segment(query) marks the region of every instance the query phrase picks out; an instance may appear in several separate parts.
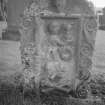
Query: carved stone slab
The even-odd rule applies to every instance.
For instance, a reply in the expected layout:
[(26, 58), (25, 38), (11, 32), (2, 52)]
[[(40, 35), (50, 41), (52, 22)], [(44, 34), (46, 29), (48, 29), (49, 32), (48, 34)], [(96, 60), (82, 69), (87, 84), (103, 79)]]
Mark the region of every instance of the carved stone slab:
[[(79, 42), (78, 38), (80, 37), (81, 27), (81, 19), (77, 17), (55, 17), (57, 16), (53, 17), (48, 16), (46, 17), (42, 17), (43, 22), (44, 20), (43, 27), (43, 33), (40, 33), (41, 35), (44, 34), (44, 37), (42, 38), (41, 49), (43, 51), (40, 51), (44, 54), (43, 56), (46, 62), (45, 63), (45, 70), (42, 69), (42, 72), (46, 73), (46, 74), (43, 80), (43, 83), (52, 87), (61, 88), (59, 89), (63, 89), (67, 90), (66, 89), (65, 85), (66, 86), (70, 87), (69, 89), (74, 88), (75, 81), (77, 70), (76, 65), (77, 67), (77, 62), (78, 48)], [(43, 73), (42, 76), (43, 78)]]
[[(22, 32), (21, 43), (21, 51), (23, 67), (23, 75), (24, 73), (25, 84), (30, 84), (32, 80), (34, 81), (39, 93), (37, 94), (39, 98), (42, 103), (53, 103), (57, 100), (57, 103), (69, 100), (71, 100), (67, 102), (74, 102), (72, 105), (78, 104), (79, 102), (84, 105), (89, 102), (93, 104), (94, 102), (92, 101), (100, 102), (100, 100), (103, 101), (104, 88), (101, 88), (101, 86), (104, 87), (103, 83), (105, 83), (101, 77), (102, 76), (95, 76), (91, 73), (92, 65), (92, 58), (94, 49), (96, 33), (97, 29), (97, 22), (95, 17), (91, 16), (76, 14), (67, 15), (63, 13), (56, 13), (46, 9), (46, 10), (42, 9), (38, 7), (40, 5), (32, 4), (30, 8), (25, 11), (22, 23), (22, 27), (21, 34)], [(66, 94), (68, 96), (63, 96)], [(61, 93), (64, 92), (64, 94)], [(97, 99), (98, 96), (98, 101)]]

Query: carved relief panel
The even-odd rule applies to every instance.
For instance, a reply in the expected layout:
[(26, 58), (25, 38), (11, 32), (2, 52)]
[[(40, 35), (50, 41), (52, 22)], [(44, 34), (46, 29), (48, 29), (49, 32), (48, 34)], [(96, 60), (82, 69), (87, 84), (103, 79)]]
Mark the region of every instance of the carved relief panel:
[(44, 31), (44, 35), (45, 35), (42, 41), (41, 49), (44, 54), (45, 59), (46, 63), (46, 65), (44, 73), (46, 73), (45, 80), (43, 79), (44, 84), (61, 89), (63, 89), (69, 91), (69, 89), (70, 89), (74, 88), (75, 84), (75, 80), (77, 71), (76, 65), (77, 67), (77, 58), (78, 50), (79, 40), (78, 40), (81, 30), (81, 19), (77, 17), (42, 17), (42, 19), (44, 22), (44, 28), (43, 26)]

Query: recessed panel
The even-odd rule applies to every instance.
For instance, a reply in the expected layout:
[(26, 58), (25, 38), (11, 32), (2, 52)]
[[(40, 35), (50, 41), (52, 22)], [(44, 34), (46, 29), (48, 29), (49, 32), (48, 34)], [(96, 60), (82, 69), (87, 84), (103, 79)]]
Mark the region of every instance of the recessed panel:
[[(78, 50), (79, 43), (79, 39), (78, 39), (80, 34), (81, 28), (80, 19), (78, 18), (74, 18), (66, 17), (68, 18), (62, 17), (45, 17), (43, 18), (44, 24), (44, 28), (43, 26), (44, 34), (44, 38), (43, 36), (41, 47), (43, 55), (46, 60), (45, 61), (45, 65), (44, 70), (41, 71), (45, 73), (42, 73), (42, 78), (43, 76), (42, 83), (43, 85), (47, 85), (53, 87), (64, 88), (62, 87), (68, 86), (73, 87), (74, 81), (76, 77), (76, 70)], [(43, 75), (44, 74), (46, 75)]]

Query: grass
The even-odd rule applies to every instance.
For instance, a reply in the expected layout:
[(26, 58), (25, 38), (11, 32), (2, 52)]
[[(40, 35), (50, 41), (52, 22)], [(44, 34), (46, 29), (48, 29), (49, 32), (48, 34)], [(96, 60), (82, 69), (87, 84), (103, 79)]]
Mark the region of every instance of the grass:
[(0, 41), (0, 75), (10, 75), (16, 72), (21, 70), (21, 62), (20, 53), (19, 46), (20, 48), (20, 43), (19, 42), (11, 41)]
[(96, 39), (96, 43), (95, 48), (93, 59), (93, 69), (92, 70), (94, 73), (105, 72), (105, 31), (98, 31)]

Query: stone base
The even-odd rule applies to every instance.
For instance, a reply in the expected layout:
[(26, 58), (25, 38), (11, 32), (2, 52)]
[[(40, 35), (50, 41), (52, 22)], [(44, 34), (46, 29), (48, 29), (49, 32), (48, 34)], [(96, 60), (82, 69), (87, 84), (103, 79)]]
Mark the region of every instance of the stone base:
[[(102, 81), (100, 82), (101, 86), (99, 88), (99, 86), (98, 81), (95, 85), (94, 82), (91, 82), (91, 86), (93, 90), (91, 90), (92, 92), (93, 93), (89, 96), (85, 98), (81, 97), (78, 97), (78, 96), (75, 90), (74, 92), (73, 90), (67, 93), (67, 92), (57, 89), (52, 89), (52, 90), (48, 92), (44, 92), (40, 91), (42, 90), (40, 86), (39, 88), (39, 92), (37, 92), (37, 89), (35, 84), (31, 81), (31, 83), (29, 84), (24, 84), (24, 82), (23, 78), (21, 74), (17, 74), (10, 77), (5, 77), (1, 78), (0, 76), (0, 105), (32, 105), (105, 105), (105, 100), (104, 89), (102, 92), (102, 87), (105, 85), (102, 85)], [(98, 85), (98, 88), (95, 87), (97, 87)], [(99, 91), (101, 92), (98, 92)]]

